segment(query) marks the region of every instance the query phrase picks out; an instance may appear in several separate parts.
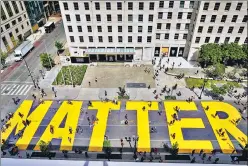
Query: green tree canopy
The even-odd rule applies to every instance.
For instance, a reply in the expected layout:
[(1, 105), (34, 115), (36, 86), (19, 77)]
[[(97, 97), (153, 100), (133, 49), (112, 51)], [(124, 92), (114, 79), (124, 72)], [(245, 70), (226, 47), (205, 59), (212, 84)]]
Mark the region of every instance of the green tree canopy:
[(39, 142), (40, 151), (45, 155), (48, 156), (51, 150), (51, 146), (50, 142), (46, 142), (42, 140)]
[(43, 54), (40, 54), (40, 59), (43, 67), (47, 68), (48, 69), (49, 69), (55, 65), (54, 61), (51, 57), (50, 54), (45, 53), (41, 53)]
[(244, 59), (246, 55), (245, 54), (243, 50), (242, 51), (242, 46), (237, 44), (238, 43), (231, 43), (229, 44), (225, 44), (221, 45), (222, 50), (223, 54), (223, 61), (226, 62), (228, 63), (226, 64), (237, 64), (240, 60)]
[(201, 46), (200, 52), (198, 60), (203, 66), (215, 64), (221, 62), (222, 58), (222, 53), (223, 55), (221, 48), (218, 44), (212, 43), (208, 43), (210, 44), (205, 44)]
[(1, 63), (4, 67), (6, 60), (6, 59), (8, 56), (8, 54), (7, 53), (0, 50), (0, 53)]
[(215, 64), (209, 67), (206, 71), (206, 75), (211, 78), (222, 78), (224, 76), (225, 72), (225, 66), (222, 64), (218, 63), (216, 64)]
[(63, 47), (63, 43), (58, 41), (55, 41), (55, 48), (56, 46), (57, 50), (61, 50)]

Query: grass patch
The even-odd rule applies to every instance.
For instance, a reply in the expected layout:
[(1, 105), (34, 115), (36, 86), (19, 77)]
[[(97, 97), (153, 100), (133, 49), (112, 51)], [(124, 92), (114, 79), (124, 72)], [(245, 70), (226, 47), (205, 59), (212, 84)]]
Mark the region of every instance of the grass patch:
[(130, 97), (127, 95), (123, 96), (118, 96), (119, 101), (120, 100), (123, 99), (127, 99), (127, 101)]
[[(72, 82), (75, 85), (81, 85), (82, 82), (86, 71), (87, 69), (87, 65), (77, 66), (69, 65), (71, 66), (63, 66), (57, 76), (53, 83), (53, 85), (72, 85)], [(71, 71), (71, 76), (70, 74)], [(71, 78), (72, 76), (72, 80)]]
[[(226, 84), (234, 86), (235, 88), (239, 88), (242, 86), (239, 83), (235, 82), (220, 80), (208, 80), (205, 86), (206, 88), (210, 88), (212, 84)], [(196, 88), (202, 87), (204, 82), (204, 79), (192, 78), (185, 78), (185, 80), (187, 87), (189, 87), (190, 88), (194, 86)]]
[(176, 100), (176, 96), (165, 96), (165, 100)]

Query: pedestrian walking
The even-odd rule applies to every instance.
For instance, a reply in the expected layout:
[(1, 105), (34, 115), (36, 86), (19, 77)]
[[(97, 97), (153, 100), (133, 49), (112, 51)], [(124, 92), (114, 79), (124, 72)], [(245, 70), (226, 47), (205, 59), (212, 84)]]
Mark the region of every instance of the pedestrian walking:
[(68, 140), (71, 144), (71, 139), (72, 138), (68, 137)]
[(191, 156), (193, 156), (195, 154), (195, 150), (196, 149), (192, 150)]
[(17, 103), (15, 99), (16, 98), (12, 98), (12, 99), (15, 105), (16, 104), (17, 106)]
[(34, 99), (35, 101), (36, 99), (36, 95), (34, 94), (32, 94), (32, 96)]
[(148, 88), (149, 89), (152, 87), (149, 85)]
[(207, 160), (207, 161), (211, 161), (212, 156), (210, 155)]
[(97, 83), (97, 78), (95, 78), (95, 82)]
[(89, 86), (91, 86), (91, 82), (90, 81), (88, 82)]
[(172, 133), (174, 134), (171, 134), (171, 136), (174, 140), (176, 136), (176, 133)]
[(201, 149), (199, 155), (200, 157), (204, 151), (202, 150), (204, 149)]
[(125, 119), (128, 119), (127, 114), (125, 115)]
[(73, 127), (69, 126), (69, 134), (72, 134), (72, 128)]
[(105, 89), (105, 96), (107, 96), (107, 91)]

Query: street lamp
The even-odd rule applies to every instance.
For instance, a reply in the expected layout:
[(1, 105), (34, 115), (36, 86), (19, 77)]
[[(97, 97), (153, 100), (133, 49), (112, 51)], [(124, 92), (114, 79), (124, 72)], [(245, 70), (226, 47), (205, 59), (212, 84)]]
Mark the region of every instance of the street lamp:
[(131, 141), (131, 137), (125, 137), (125, 139), (129, 144), (132, 149)]
[(202, 89), (199, 97), (197, 98), (200, 99), (201, 99), (202, 94), (205, 88), (206, 82), (207, 84), (208, 79), (206, 79), (204, 78)]
[(134, 146), (134, 155), (137, 151), (137, 143), (139, 139), (139, 137), (137, 136), (133, 136), (133, 141), (135, 141)]

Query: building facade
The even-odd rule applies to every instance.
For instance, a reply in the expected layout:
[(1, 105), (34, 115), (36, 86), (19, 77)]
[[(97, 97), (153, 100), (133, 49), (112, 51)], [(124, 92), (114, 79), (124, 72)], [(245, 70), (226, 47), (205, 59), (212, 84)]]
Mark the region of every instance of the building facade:
[[(149, 61), (154, 57), (183, 57), (188, 60), (196, 60), (198, 55), (198, 50), (202, 44), (213, 42), (217, 43), (230, 42), (237, 42), (240, 44), (247, 43), (247, 1), (221, 1), (217, 2), (211, 1), (121, 1), (92, 1), (60, 1), (60, 7), (63, 20), (70, 53), (72, 57), (89, 57), (89, 61)], [(78, 61), (85, 61), (79, 59)]]
[(25, 6), (23, 2), (24, 1), (1, 1), (1, 49), (3, 52), (7, 52), (14, 48), (17, 44), (17, 43), (21, 41), (31, 34), (32, 32), (31, 26)]

